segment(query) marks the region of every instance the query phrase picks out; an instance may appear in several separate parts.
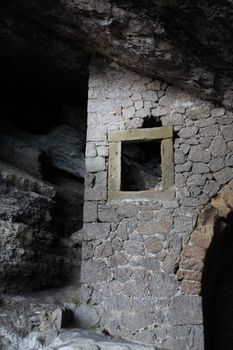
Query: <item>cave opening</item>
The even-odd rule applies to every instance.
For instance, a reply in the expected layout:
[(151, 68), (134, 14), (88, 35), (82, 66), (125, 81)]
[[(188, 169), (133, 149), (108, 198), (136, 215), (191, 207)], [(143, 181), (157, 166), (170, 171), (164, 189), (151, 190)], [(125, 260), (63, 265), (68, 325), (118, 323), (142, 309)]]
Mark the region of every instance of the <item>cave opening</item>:
[[(21, 258), (16, 254), (3, 264), (2, 269), (0, 291), (13, 293), (34, 291), (63, 286), (79, 285), (79, 280), (81, 261), (81, 244), (74, 246), (72, 242), (72, 234), (80, 229), (83, 223), (83, 216), (86, 126), (87, 121), (88, 71), (88, 61), (81, 72), (75, 76), (65, 69), (56, 67), (48, 57), (27, 53), (23, 56), (0, 55), (0, 64), (1, 83), (0, 110), (0, 175), (2, 183), (6, 183), (4, 194), (0, 195), (7, 203), (16, 198), (10, 208), (6, 206), (0, 206), (0, 220), (5, 220), (1, 227), (11, 222), (15, 225), (21, 223), (24, 231), (16, 238), (9, 230), (9, 236), (0, 249), (0, 254), (12, 247), (17, 247), (25, 252)], [(17, 277), (16, 260), (20, 272)]]
[(233, 264), (233, 213), (229, 213), (227, 219), (221, 218), (216, 222), (214, 229), (214, 236), (206, 255), (203, 274), (202, 285), (203, 309), (204, 324), (205, 344), (205, 350), (216, 350), (214, 349), (228, 350), (232, 347), (233, 339)]
[(139, 191), (148, 190), (154, 188), (158, 189), (161, 185), (162, 178), (161, 161), (161, 141), (148, 141), (146, 142), (122, 142), (121, 173), (121, 191)]

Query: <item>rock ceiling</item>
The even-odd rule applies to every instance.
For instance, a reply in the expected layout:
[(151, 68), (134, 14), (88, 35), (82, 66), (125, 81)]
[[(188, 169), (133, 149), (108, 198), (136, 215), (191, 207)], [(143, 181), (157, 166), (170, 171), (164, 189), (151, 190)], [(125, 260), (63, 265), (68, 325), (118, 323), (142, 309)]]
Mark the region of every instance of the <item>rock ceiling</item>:
[(89, 53), (97, 52), (115, 61), (124, 66), (150, 76), (161, 78), (167, 81), (209, 100), (214, 101), (229, 108), (233, 107), (233, 6), (233, 0), (199, 0), (195, 1), (167, 0), (117, 0), (50, 0), (46, 1), (32, 0), (14, 0), (0, 4), (0, 27), (1, 55), (23, 61), (25, 55), (38, 54), (73, 76), (82, 77), (87, 73)]

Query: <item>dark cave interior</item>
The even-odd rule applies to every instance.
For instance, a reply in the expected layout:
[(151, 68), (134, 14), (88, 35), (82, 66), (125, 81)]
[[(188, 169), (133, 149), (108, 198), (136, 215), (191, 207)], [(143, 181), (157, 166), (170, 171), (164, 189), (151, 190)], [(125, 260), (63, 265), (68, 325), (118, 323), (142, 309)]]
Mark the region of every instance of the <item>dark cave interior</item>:
[(121, 182), (121, 191), (138, 191), (147, 190), (161, 186), (162, 175), (161, 170), (161, 146), (160, 142), (154, 142), (122, 142)]
[(47, 62), (45, 57), (36, 57), (31, 53), (23, 56), (14, 52), (14, 58), (8, 52), (7, 56), (4, 52), (0, 58), (0, 63), (1, 85), (2, 85), (0, 102), (1, 114), (6, 119), (12, 122), (18, 127), (35, 134), (43, 134), (48, 132), (54, 126), (63, 123), (63, 112), (64, 106), (76, 107), (86, 111), (87, 102), (88, 80), (88, 76), (73, 77), (69, 72), (55, 67), (51, 61)]
[[(88, 79), (87, 65), (80, 76), (74, 76), (66, 70), (57, 68), (48, 57), (29, 52), (12, 52), (7, 48), (0, 53), (1, 94), (0, 99), (0, 113), (1, 117), (0, 136), (0, 162), (5, 169), (10, 166), (16, 180), (3, 180), (5, 190), (3, 194), (7, 201), (18, 193), (13, 218), (8, 218), (5, 212), (6, 208), (1, 208), (0, 217), (15, 221), (23, 222), (27, 227), (28, 232), (33, 232), (33, 238), (28, 242), (21, 240), (20, 244), (26, 250), (25, 259), (32, 259), (30, 268), (26, 267), (26, 260), (19, 263), (20, 275), (16, 278), (18, 271), (11, 271), (10, 263), (6, 263), (1, 279), (2, 285), (1, 291), (27, 292), (31, 290), (36, 290), (74, 283), (79, 283), (79, 273), (81, 261), (81, 245), (74, 247), (70, 240), (71, 235), (82, 227), (84, 191), (84, 164), (87, 109)], [(39, 181), (41, 187), (52, 186), (56, 195), (45, 200), (42, 196), (34, 205), (34, 195), (33, 191), (26, 192), (22, 184), (19, 189), (19, 176), (33, 176), (31, 183)], [(18, 245), (12, 236), (12, 242), (6, 244), (14, 246)], [(38, 212), (43, 214), (34, 214), (36, 204)], [(40, 219), (34, 218), (35, 215), (40, 216)], [(28, 202), (32, 203), (29, 209)]]
[(205, 342), (205, 350), (215, 350), (219, 349), (224, 350), (228, 350), (232, 348), (233, 340), (233, 326), (232, 322), (233, 318), (233, 260), (232, 256), (233, 246), (233, 213), (230, 213), (226, 219), (219, 219), (215, 225), (214, 236), (206, 256), (203, 274), (202, 286), (203, 308)]

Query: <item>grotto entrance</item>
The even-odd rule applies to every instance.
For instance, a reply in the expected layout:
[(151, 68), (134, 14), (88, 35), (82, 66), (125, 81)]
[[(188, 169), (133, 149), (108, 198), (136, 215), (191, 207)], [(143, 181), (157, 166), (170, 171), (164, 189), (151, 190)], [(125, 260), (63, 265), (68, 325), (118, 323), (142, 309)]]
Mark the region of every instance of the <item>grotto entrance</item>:
[(228, 350), (233, 348), (233, 263), (233, 213), (231, 212), (226, 219), (220, 218), (216, 224), (214, 230), (214, 236), (207, 253), (205, 262), (202, 285), (203, 307), (205, 338), (205, 349), (208, 350), (216, 350), (214, 349)]
[(0, 231), (2, 239), (0, 249), (1, 272), (0, 277), (0, 292), (22, 293), (64, 286), (73, 286), (76, 290), (79, 285), (79, 279), (81, 260), (81, 246), (72, 244), (72, 234), (82, 227), (82, 220), (84, 189), (84, 161), (87, 107), (88, 76), (87, 65), (78, 77), (71, 76), (69, 72), (55, 67), (48, 58), (29, 53), (22, 56), (0, 56), (0, 69), (2, 89), (0, 101)]

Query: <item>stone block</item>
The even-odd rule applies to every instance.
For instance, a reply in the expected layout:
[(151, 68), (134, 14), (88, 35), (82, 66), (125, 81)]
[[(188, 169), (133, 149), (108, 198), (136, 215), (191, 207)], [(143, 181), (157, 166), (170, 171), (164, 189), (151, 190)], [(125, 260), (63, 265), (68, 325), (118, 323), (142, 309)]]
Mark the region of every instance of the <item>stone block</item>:
[(187, 111), (187, 117), (192, 120), (196, 120), (204, 118), (208, 118), (210, 116), (210, 112), (208, 107), (201, 107), (203, 108), (198, 108), (192, 109)]
[(128, 97), (123, 97), (125, 98), (121, 99), (121, 106), (124, 107), (124, 108), (133, 106), (133, 101), (132, 99)]
[(146, 235), (154, 235), (159, 233), (166, 234), (170, 232), (172, 226), (168, 223), (162, 223), (154, 221), (149, 221), (151, 222), (147, 222), (141, 223), (139, 224), (138, 229), (139, 234)]
[(217, 120), (218, 124), (223, 125), (231, 125), (233, 122), (233, 115), (227, 115), (222, 117), (218, 119)]
[(175, 164), (183, 164), (185, 161), (185, 156), (182, 150), (177, 150), (174, 155), (174, 160)]
[(229, 144), (227, 144), (230, 151), (233, 152), (233, 141), (229, 142), (227, 143)]
[(119, 204), (117, 209), (116, 211), (119, 216), (123, 218), (128, 218), (137, 216), (137, 207), (135, 205), (131, 205)]
[(185, 188), (180, 188), (176, 190), (176, 198), (177, 200), (188, 197), (190, 196), (190, 192)]
[(109, 282), (111, 278), (111, 271), (108, 266), (106, 262), (101, 259), (95, 259), (95, 261), (89, 260), (84, 260), (82, 261), (81, 274), (81, 283), (91, 284), (96, 283), (98, 283)]
[(169, 114), (169, 109), (165, 107), (162, 107), (158, 106), (157, 108), (153, 108), (151, 112), (152, 116), (157, 117), (163, 116)]
[(143, 92), (142, 94), (144, 101), (157, 102), (158, 102), (158, 96), (157, 92), (156, 92), (152, 90), (148, 90), (147, 92)]
[(195, 125), (200, 128), (208, 126), (213, 125), (217, 122), (216, 121), (213, 117), (209, 117), (211, 118), (201, 119), (195, 122)]
[(163, 208), (165, 209), (169, 209), (178, 208), (179, 206), (179, 202), (174, 200), (175, 201), (163, 201)]
[(139, 110), (143, 108), (144, 104), (142, 100), (138, 100), (140, 101), (135, 101), (134, 105), (136, 110)]
[(128, 129), (141, 128), (143, 124), (143, 118), (141, 118), (135, 117), (137, 118), (130, 119), (125, 121), (125, 128)]
[(145, 248), (147, 252), (155, 254), (159, 253), (163, 248), (163, 246), (162, 242), (158, 239), (155, 238), (153, 239), (146, 240), (145, 244)]
[(135, 313), (134, 311), (130, 312), (124, 312), (122, 316), (122, 326), (130, 330), (130, 333), (138, 333), (140, 329), (150, 329), (150, 325), (151, 327), (155, 322), (155, 317), (156, 317), (154, 313), (147, 313), (142, 310), (139, 312)]
[(203, 136), (216, 136), (218, 133), (218, 126), (214, 125), (212, 125), (210, 126), (204, 127), (200, 129), (200, 134)]
[(87, 130), (87, 138), (86, 136), (87, 142), (92, 141), (106, 141), (107, 139), (107, 131), (106, 127), (103, 127), (99, 128), (96, 126), (89, 126)]
[(181, 186), (181, 188), (185, 186), (185, 179), (183, 174), (179, 173), (178, 172), (175, 176), (175, 184), (177, 188), (180, 188)]
[(162, 82), (159, 80), (154, 80), (150, 82), (147, 84), (147, 89), (149, 90), (160, 91), (161, 89)]
[(204, 194), (205, 193), (210, 197), (211, 197), (217, 194), (220, 188), (220, 186), (217, 182), (212, 180), (208, 180), (205, 185), (203, 189)]
[(97, 148), (98, 156), (103, 157), (108, 157), (108, 146), (106, 145), (97, 145)]
[(220, 217), (224, 217), (226, 218), (231, 211), (231, 210), (228, 206), (224, 199), (220, 197), (216, 197), (218, 198), (213, 198), (211, 201), (212, 206), (217, 209), (218, 213), (218, 214)]
[(106, 200), (107, 198), (107, 176), (106, 172), (100, 172), (96, 174), (87, 174), (85, 182), (86, 185), (85, 190), (85, 200), (90, 201)]
[(138, 214), (138, 219), (141, 220), (145, 221), (149, 221), (153, 219), (153, 212), (149, 210), (144, 210), (146, 211), (140, 211)]
[(82, 285), (80, 289), (80, 303), (87, 304), (90, 300), (92, 293), (92, 289), (84, 285)]
[(189, 159), (194, 162), (198, 162), (209, 163), (209, 162), (211, 158), (210, 152), (207, 150), (201, 145), (195, 145), (191, 147), (189, 154)]
[(194, 174), (190, 176), (187, 179), (187, 185), (190, 187), (200, 186), (204, 186), (205, 183), (207, 179), (206, 175), (198, 174)]
[(82, 304), (75, 310), (74, 317), (74, 322), (76, 327), (81, 328), (89, 329), (95, 327), (96, 327), (100, 320), (100, 317), (97, 312), (95, 308), (88, 305)]
[(117, 228), (114, 232), (114, 233), (116, 236), (117, 237), (124, 241), (125, 240), (127, 240), (129, 235), (128, 232), (128, 221), (127, 219), (123, 219), (119, 224)]
[(88, 113), (92, 113), (94, 112), (99, 113), (103, 112), (104, 113), (108, 113), (114, 110), (114, 101), (110, 99), (99, 99), (97, 100), (89, 100), (88, 107)]
[(181, 127), (184, 123), (184, 116), (179, 113), (175, 113), (171, 114), (169, 113), (168, 115), (164, 115), (162, 118), (162, 123), (165, 127), (165, 125), (175, 126), (179, 126)]
[(205, 163), (194, 163), (192, 169), (192, 173), (195, 174), (199, 174), (208, 173), (210, 171), (209, 166)]
[(185, 350), (187, 349), (186, 345), (186, 340), (185, 338), (177, 337), (168, 337), (163, 343), (163, 348), (164, 346), (166, 350)]
[(123, 248), (123, 241), (117, 237), (113, 239), (111, 243), (112, 248), (114, 253), (117, 252), (121, 252)]
[(124, 242), (124, 249), (126, 253), (126, 254), (134, 256), (143, 255), (145, 254), (144, 245), (143, 243), (138, 241), (132, 240), (128, 240)]
[(84, 222), (90, 222), (97, 221), (97, 203), (95, 202), (85, 202), (84, 205), (84, 219), (83, 217)]
[(226, 141), (228, 142), (233, 140), (233, 125), (228, 125), (223, 127), (222, 126), (221, 131), (223, 136), (225, 140)]
[(183, 218), (178, 217), (175, 217), (174, 222), (174, 226), (175, 232), (179, 233), (186, 232), (191, 233), (193, 229), (193, 222), (192, 218), (188, 218), (182, 217)]
[(149, 284), (149, 288), (152, 298), (158, 299), (161, 300), (166, 300), (167, 298), (171, 298), (174, 294), (175, 295), (178, 290), (175, 276), (173, 276), (166, 274), (159, 273), (154, 276), (154, 277), (150, 279)]
[(188, 294), (199, 295), (201, 292), (201, 283), (196, 281), (184, 280), (181, 283), (180, 289), (184, 292)]
[(226, 150), (227, 146), (225, 141), (223, 137), (221, 136), (216, 136), (211, 143), (210, 147), (210, 151), (213, 156), (214, 157), (218, 157), (220, 158), (225, 156), (226, 152)]
[(175, 165), (175, 173), (178, 173), (187, 172), (191, 170), (192, 164), (190, 161), (188, 161), (183, 164), (179, 164)]
[(105, 205), (100, 204), (98, 207), (98, 217), (99, 221), (104, 222), (112, 222), (112, 223), (118, 220), (118, 217), (116, 213), (116, 208), (110, 206), (103, 204)]
[(231, 153), (232, 154), (227, 154), (226, 159), (225, 157), (225, 162), (227, 166), (232, 167), (233, 167), (233, 154)]
[(207, 137), (200, 137), (199, 142), (204, 148), (204, 149), (208, 149), (210, 145), (211, 141), (211, 138)]
[(179, 280), (183, 280), (183, 279), (192, 281), (201, 282), (202, 276), (202, 272), (198, 271), (186, 270), (179, 269), (177, 272), (177, 279)]
[(223, 116), (225, 113), (225, 109), (223, 108), (215, 108), (210, 111), (212, 117), (217, 118)]
[(146, 85), (144, 84), (140, 81), (136, 81), (132, 86), (131, 90), (132, 88), (132, 92), (133, 91), (137, 93), (139, 92), (142, 93), (147, 91)]
[(197, 207), (198, 205), (198, 199), (196, 198), (184, 198), (186, 199), (182, 199), (180, 203), (181, 203), (182, 206), (187, 207)]
[(217, 172), (217, 171), (222, 169), (222, 167), (223, 169), (225, 165), (224, 160), (223, 158), (215, 158), (211, 160), (209, 164), (210, 170), (213, 172)]
[(142, 100), (142, 96), (141, 93), (138, 92), (134, 92), (132, 96), (131, 97), (132, 100), (134, 101), (138, 101)]
[(96, 147), (94, 142), (87, 142), (86, 147), (86, 152), (85, 150), (86, 157), (93, 158), (97, 156), (97, 152)]
[(194, 245), (188, 245), (190, 246), (185, 246), (182, 252), (182, 255), (189, 258), (197, 259), (201, 260), (204, 259), (205, 255), (205, 249), (201, 247), (198, 247)]
[(135, 107), (132, 106), (132, 107), (123, 108), (122, 110), (123, 118), (128, 119), (133, 118), (135, 115), (135, 111), (136, 113)]
[(179, 267), (183, 269), (197, 271), (203, 271), (204, 264), (204, 260), (195, 258), (185, 257), (182, 253), (182, 259), (181, 257), (180, 265)]
[(200, 138), (201, 140), (200, 135), (199, 135), (197, 136), (196, 136), (189, 138), (185, 140), (185, 143), (192, 146), (194, 145), (198, 145), (199, 143)]
[(191, 239), (192, 244), (193, 244), (201, 248), (207, 249), (209, 247), (212, 240), (214, 234), (213, 229), (213, 225), (208, 225), (210, 226), (205, 226), (195, 230), (192, 234)]
[(155, 222), (165, 223), (167, 224), (171, 224), (171, 226), (173, 222), (173, 218), (172, 214), (173, 210), (171, 209), (163, 209), (159, 210), (155, 210), (153, 211), (153, 215)]
[(229, 167), (227, 167), (213, 174), (213, 176), (218, 183), (220, 184), (224, 184), (231, 180), (233, 177), (233, 169)]
[(86, 158), (85, 164), (87, 173), (88, 172), (97, 172), (102, 171), (106, 169), (105, 159), (102, 157), (98, 157), (100, 156), (93, 158)]
[(150, 109), (145, 107), (145, 106), (141, 109), (136, 111), (135, 117), (138, 118), (144, 118), (148, 116), (150, 116), (151, 112), (150, 114)]
[(174, 325), (183, 325), (188, 324), (186, 325), (202, 324), (203, 321), (202, 316), (202, 308), (201, 297), (192, 295), (179, 295), (181, 296), (174, 297), (171, 303), (171, 304), (168, 316), (170, 322)]
[(94, 256), (97, 258), (109, 258), (112, 254), (113, 256), (113, 251), (112, 244), (109, 242), (104, 242), (100, 244), (95, 248), (95, 251)]
[(96, 240), (100, 238), (106, 238), (109, 236), (110, 230), (110, 224), (108, 223), (87, 223), (83, 225), (84, 236), (84, 240)]
[(92, 259), (94, 255), (94, 251), (92, 243), (88, 242), (83, 242), (82, 245), (82, 260), (87, 260)]
[(189, 139), (191, 137), (195, 136), (197, 134), (198, 130), (198, 128), (194, 126), (190, 127), (182, 128), (179, 132), (179, 136), (185, 139)]

